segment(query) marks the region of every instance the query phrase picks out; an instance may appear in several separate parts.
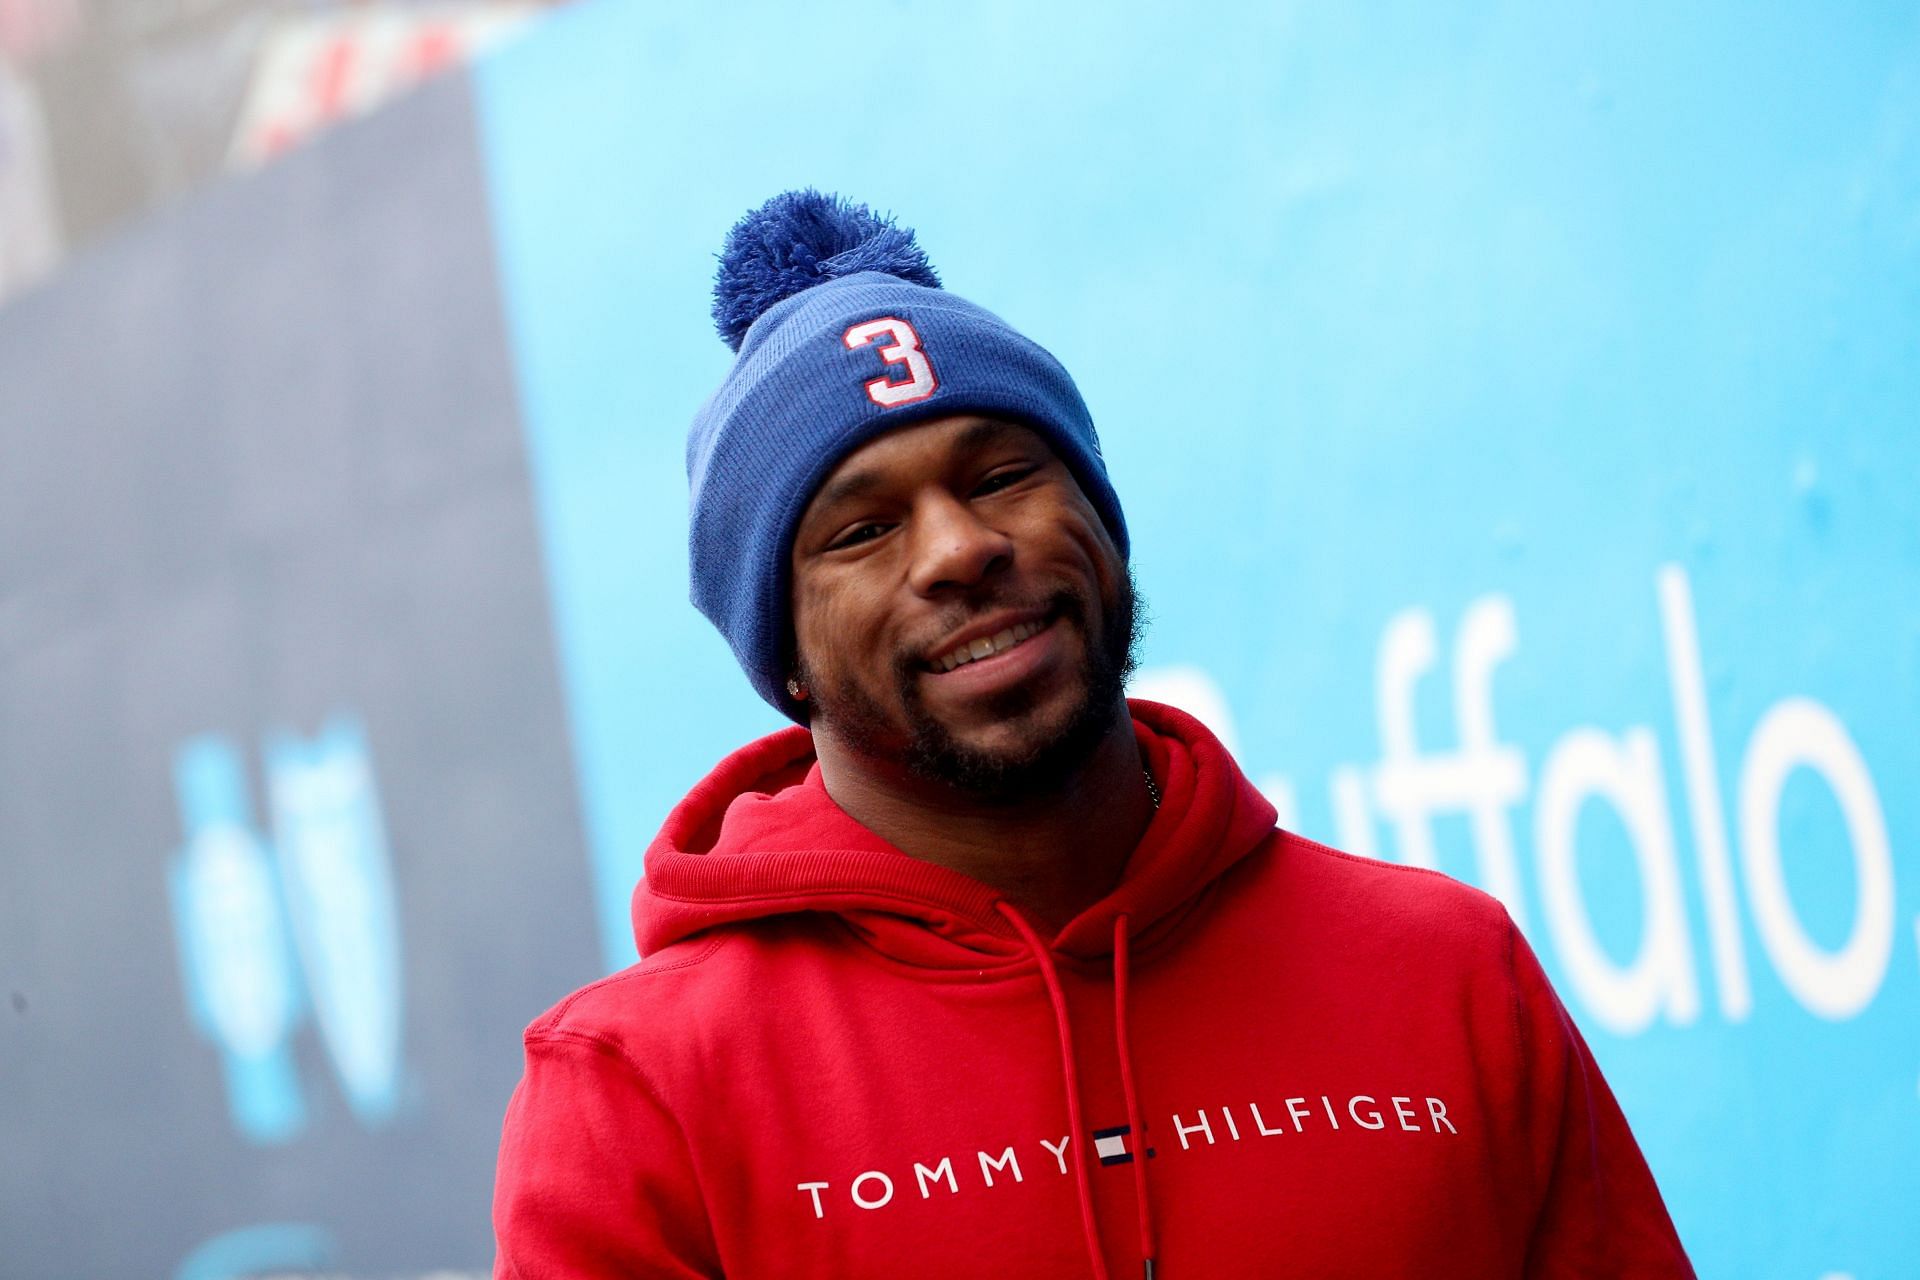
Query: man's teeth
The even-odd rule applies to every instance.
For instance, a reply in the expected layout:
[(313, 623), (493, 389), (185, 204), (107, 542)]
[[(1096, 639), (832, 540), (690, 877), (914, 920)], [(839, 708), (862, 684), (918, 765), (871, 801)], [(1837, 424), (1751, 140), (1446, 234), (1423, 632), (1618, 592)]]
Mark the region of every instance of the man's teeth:
[(942, 671), (950, 671), (961, 665), (1013, 648), (1044, 629), (1044, 624), (1022, 624), (1001, 631), (990, 638), (976, 639), (934, 660), (933, 665)]

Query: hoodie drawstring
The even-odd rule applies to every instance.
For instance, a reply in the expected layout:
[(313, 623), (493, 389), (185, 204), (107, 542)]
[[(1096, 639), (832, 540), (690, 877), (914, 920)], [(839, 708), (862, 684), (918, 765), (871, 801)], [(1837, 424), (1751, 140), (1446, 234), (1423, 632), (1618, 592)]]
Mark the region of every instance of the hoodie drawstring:
[[(1034, 957), (1051, 1002), (1061, 1045), (1063, 1073), (1075, 1168), (1076, 1189), (1094, 1280), (1109, 1280), (1092, 1199), (1091, 1175), (1087, 1155), (1076, 1057), (1065, 994), (1049, 948), (1020, 913), (1003, 900), (994, 906), (1014, 927)], [(1116, 1045), (1130, 1133), (1139, 1232), (1145, 1280), (1157, 1280), (1150, 1206), (1147, 1195), (1145, 1131), (1135, 1087), (1125, 1018), (1128, 987), (1127, 936), (1128, 917), (1122, 913), (1115, 921), (1114, 979)]]
[(1129, 983), (1129, 915), (1122, 913), (1115, 918), (1114, 939), (1114, 1020), (1121, 1081), (1133, 1151), (1132, 1166), (1144, 1280), (1156, 1280), (1156, 1254), (1147, 1178), (1148, 1146), (1143, 1117), (1134, 1084), (1127, 1018)]
[(995, 907), (1013, 924), (1036, 959), (1051, 1002), (1060, 1039), (1069, 1121), (1072, 1132), (1069, 1141), (1075, 1160), (1076, 1188), (1089, 1255), (1096, 1280), (1109, 1280), (1091, 1198), (1091, 1180), (1086, 1157), (1076, 1060), (1064, 992), (1048, 948), (1017, 910), (1000, 901)]

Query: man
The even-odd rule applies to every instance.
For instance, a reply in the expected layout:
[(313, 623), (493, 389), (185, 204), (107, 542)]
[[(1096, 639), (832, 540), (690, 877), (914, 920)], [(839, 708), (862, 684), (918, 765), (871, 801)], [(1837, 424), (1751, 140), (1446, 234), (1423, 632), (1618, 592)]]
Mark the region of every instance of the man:
[(675, 809), (650, 850), (634, 910), (642, 963), (576, 993), (528, 1028), (526, 1074), (506, 1118), (495, 1207), (500, 1277), (695, 1277), (1671, 1277), (1692, 1275), (1650, 1174), (1604, 1081), (1525, 943), (1494, 900), (1436, 874), (1349, 857), (1287, 833), (1217, 740), (1186, 714), (1122, 696), (1137, 629), (1125, 525), (1085, 405), (1059, 363), (996, 317), (942, 290), (908, 232), (808, 191), (779, 197), (735, 227), (722, 260), (715, 319), (740, 356), (690, 435), (692, 591), (764, 698), (801, 724), (731, 755)]

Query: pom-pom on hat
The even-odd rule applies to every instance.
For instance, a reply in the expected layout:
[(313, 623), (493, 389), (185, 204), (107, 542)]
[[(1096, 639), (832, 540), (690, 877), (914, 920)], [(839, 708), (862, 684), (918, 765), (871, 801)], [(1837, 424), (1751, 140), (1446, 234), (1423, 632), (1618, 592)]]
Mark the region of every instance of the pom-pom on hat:
[(817, 487), (848, 453), (879, 434), (914, 423), (966, 413), (1006, 418), (1040, 431), (1067, 464), (1124, 557), (1129, 543), (1120, 504), (1109, 482), (1090, 415), (1068, 373), (1048, 352), (984, 309), (946, 291), (910, 231), (860, 205), (807, 189), (778, 195), (733, 226), (720, 257), (712, 310), (717, 330), (738, 355), (725, 380), (696, 415), (689, 434), (691, 598), (728, 641), (756, 691), (783, 714), (800, 721), (804, 714), (783, 688), (792, 664), (789, 556), (795, 527)]

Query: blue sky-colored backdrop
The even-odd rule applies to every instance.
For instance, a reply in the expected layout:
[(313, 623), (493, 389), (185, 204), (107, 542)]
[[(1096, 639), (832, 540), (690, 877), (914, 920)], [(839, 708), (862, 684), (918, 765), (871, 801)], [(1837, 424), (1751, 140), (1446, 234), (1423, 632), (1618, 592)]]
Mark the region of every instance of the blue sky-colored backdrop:
[[(564, 12), (477, 76), (497, 238), (609, 965), (631, 958), (625, 900), (664, 809), (723, 752), (780, 721), (752, 697), (719, 639), (685, 602), (683, 431), (730, 358), (705, 319), (714, 252), (731, 221), (778, 189), (808, 184), (863, 199), (913, 224), (950, 287), (1000, 312), (1060, 355), (1091, 402), (1134, 533), (1137, 571), (1154, 613), (1145, 684), (1205, 702), (1252, 774), (1288, 794), (1305, 833), (1406, 857), (1383, 790), (1386, 636), (1430, 629), (1433, 650), (1405, 698), (1420, 751), (1443, 758), (1460, 744), (1461, 624), (1477, 601), (1512, 622), (1484, 698), (1520, 788), (1502, 808), (1519, 878), (1514, 905), (1625, 1101), (1703, 1276), (1869, 1279), (1913, 1274), (1920, 1116), (1920, 502), (1920, 12), (1901, 7), (1218, 5), (1196, 15), (1140, 7), (882, 3), (824, 11), (756, 3), (707, 13), (599, 1)], [(1800, 698), (1838, 727), (1849, 760), (1765, 778), (1762, 723)], [(1657, 970), (1697, 994), (1635, 1026), (1592, 992), (1669, 943)], [(1438, 866), (1485, 884), (1484, 841), (1461, 806), (1440, 802), (1430, 823)], [(1652, 763), (1630, 775), (1643, 826), (1575, 779), (1575, 758), (1620, 764), (1643, 739)], [(1542, 786), (1574, 798), (1557, 865), (1543, 838)], [(1850, 954), (1852, 996), (1808, 997), (1806, 974)], [(1751, 810), (1777, 802), (1777, 858), (1757, 854)], [(1546, 888), (1572, 878), (1586, 951)], [(1766, 919), (1766, 866), (1776, 866), (1792, 920)], [(1730, 998), (1719, 946), (1732, 948), (1751, 1002)], [(1718, 828), (1729, 875), (1716, 919), (1711, 842)], [(1704, 706), (1707, 763), (1685, 726), (1688, 706)], [(1359, 806), (1341, 818), (1332, 795), (1344, 775)], [(1834, 768), (1868, 788), (1843, 804)], [(1671, 630), (1691, 618), (1694, 659)], [(1648, 895), (1680, 913), (1653, 923)]]

